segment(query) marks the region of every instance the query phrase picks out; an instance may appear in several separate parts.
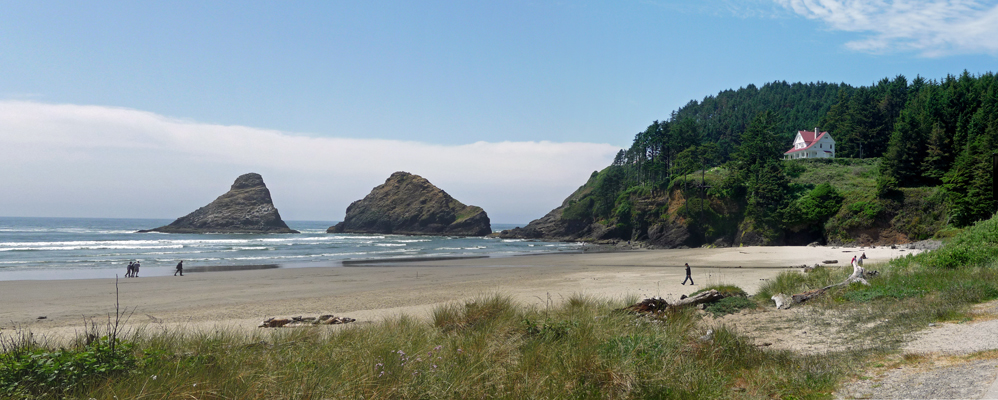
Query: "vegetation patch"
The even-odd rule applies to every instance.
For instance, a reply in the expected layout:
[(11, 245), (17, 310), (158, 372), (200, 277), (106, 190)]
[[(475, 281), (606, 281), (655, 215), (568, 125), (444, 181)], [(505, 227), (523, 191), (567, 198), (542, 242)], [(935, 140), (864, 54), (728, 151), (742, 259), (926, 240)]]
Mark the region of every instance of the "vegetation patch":
[(758, 307), (758, 303), (746, 297), (740, 296), (736, 296), (732, 297), (726, 297), (718, 301), (706, 305), (705, 311), (712, 313), (716, 317), (736, 313), (746, 309), (753, 309)]
[(0, 338), (4, 340), (0, 357), (0, 397), (17, 398), (60, 396), (65, 393), (71, 393), (91, 383), (125, 375), (134, 369), (140, 363), (131, 343), (123, 341), (115, 341), (105, 336), (90, 343), (72, 348), (48, 349), (31, 342), (29, 338), (16, 336), (12, 338)]

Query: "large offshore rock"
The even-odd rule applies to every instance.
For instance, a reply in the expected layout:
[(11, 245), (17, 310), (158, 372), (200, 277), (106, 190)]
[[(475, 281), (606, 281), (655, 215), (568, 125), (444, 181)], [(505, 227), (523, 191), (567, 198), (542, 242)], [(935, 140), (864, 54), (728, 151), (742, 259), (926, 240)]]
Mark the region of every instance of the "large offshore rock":
[(468, 206), (458, 201), (422, 177), (405, 172), (395, 172), (381, 185), (376, 187), (363, 199), (354, 202), (347, 208), (344, 220), (326, 230), (330, 233), (370, 233), (420, 235), (484, 236), (492, 232), (489, 218), (484, 210), (476, 206)]
[(237, 178), (229, 191), (208, 204), (168, 225), (140, 232), (187, 233), (299, 233), (289, 228), (281, 218), (278, 211), (273, 204), (269, 190), (264, 183), (260, 174), (248, 173)]

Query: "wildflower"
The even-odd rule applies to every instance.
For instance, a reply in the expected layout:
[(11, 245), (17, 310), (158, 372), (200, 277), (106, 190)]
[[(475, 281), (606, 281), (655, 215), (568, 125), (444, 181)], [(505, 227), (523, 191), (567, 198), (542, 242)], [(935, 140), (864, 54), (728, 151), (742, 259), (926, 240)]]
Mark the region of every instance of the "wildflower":
[(437, 345), (439, 346), (434, 347), (434, 351), (440, 351), (442, 349), (442, 345)]
[(423, 361), (422, 360), (421, 357), (417, 357), (416, 361), (419, 362)]
[(458, 353), (462, 353), (462, 349), (460, 348), (458, 348), (457, 351)]
[(435, 364), (433, 364), (432, 367), (433, 369), (437, 369), (439, 367)]

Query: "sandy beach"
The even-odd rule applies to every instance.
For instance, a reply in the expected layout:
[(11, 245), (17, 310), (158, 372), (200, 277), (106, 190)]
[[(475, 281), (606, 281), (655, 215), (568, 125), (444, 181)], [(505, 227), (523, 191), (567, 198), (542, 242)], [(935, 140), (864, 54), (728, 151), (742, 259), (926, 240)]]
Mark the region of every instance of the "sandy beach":
[[(147, 277), (117, 280), (119, 302), (132, 313), (129, 326), (162, 327), (254, 329), (266, 317), (330, 314), (355, 318), (360, 325), (403, 314), (426, 318), (435, 306), (490, 293), (508, 294), (521, 303), (543, 307), (550, 301), (556, 304), (576, 294), (605, 298), (650, 297), (678, 298), (708, 284), (723, 283), (735, 284), (752, 294), (760, 284), (788, 268), (834, 260), (846, 268), (851, 257), (866, 252), (868, 265), (918, 251), (881, 248), (791, 247), (748, 247), (738, 248), (657, 250), (641, 250), (601, 253), (583, 253), (409, 262), (381, 262), (352, 266), (276, 269), (221, 272), (189, 273), (183, 277)], [(83, 318), (104, 318), (114, 311), (116, 299), (115, 279), (0, 281), (0, 329), (26, 328), (37, 334), (53, 338), (65, 337), (82, 328)], [(685, 261), (691, 264), (696, 286), (682, 285)]]

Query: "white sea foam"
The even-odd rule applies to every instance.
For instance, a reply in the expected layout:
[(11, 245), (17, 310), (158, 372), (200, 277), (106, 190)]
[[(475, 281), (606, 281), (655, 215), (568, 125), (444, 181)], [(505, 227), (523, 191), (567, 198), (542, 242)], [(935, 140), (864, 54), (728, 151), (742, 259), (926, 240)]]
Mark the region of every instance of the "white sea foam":
[[(446, 236), (420, 236), (365, 234), (326, 234), (324, 229), (298, 229), (304, 233), (299, 235), (223, 234), (201, 235), (188, 234), (136, 233), (131, 229), (135, 221), (122, 221), (129, 229), (121, 229), (112, 222), (102, 221), (99, 228), (72, 225), (92, 222), (68, 219), (64, 221), (46, 221), (19, 226), (6, 220), (0, 228), (0, 271), (33, 269), (44, 270), (60, 270), (70, 268), (86, 270), (119, 270), (130, 261), (139, 260), (148, 271), (169, 270), (181, 259), (193, 266), (280, 263), (303, 265), (311, 261), (361, 260), (374, 258), (427, 257), (464, 254), (503, 255), (577, 248), (578, 244), (559, 243), (551, 244), (513, 239)], [(55, 224), (66, 222), (65, 227), (47, 227), (43, 224)], [(311, 265), (328, 265), (323, 262)]]
[(88, 246), (56, 246), (34, 247), (20, 247), (5, 249), (0, 249), (0, 251), (61, 251), (84, 250), (106, 250), (110, 249), (115, 250), (138, 249), (157, 249), (180, 248), (184, 247), (180, 245), (152, 246), (124, 246), (102, 245), (90, 245)]

